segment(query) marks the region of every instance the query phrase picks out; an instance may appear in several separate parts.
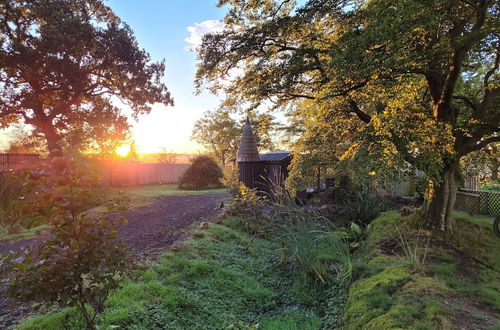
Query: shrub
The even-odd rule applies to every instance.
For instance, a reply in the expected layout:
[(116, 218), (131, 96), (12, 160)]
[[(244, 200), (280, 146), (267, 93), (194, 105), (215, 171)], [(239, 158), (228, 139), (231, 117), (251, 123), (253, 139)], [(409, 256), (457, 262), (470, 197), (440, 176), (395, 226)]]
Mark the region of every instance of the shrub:
[[(49, 304), (57, 304), (61, 306), (74, 306), (80, 310), (89, 328), (94, 329), (95, 316), (103, 310), (105, 300), (112, 289), (118, 286), (120, 275), (127, 269), (128, 261), (126, 246), (117, 240), (118, 233), (115, 221), (106, 216), (91, 218), (86, 214), (89, 201), (95, 200), (94, 178), (91, 172), (87, 171), (80, 159), (71, 157), (66, 159), (64, 169), (58, 172), (58, 176), (54, 178), (55, 184), (40, 191), (38, 203), (44, 201), (51, 209), (48, 216), (51, 234), (40, 246), (33, 246), (16, 254), (12, 253), (8, 254), (0, 260), (0, 273), (5, 274), (8, 293), (12, 296), (26, 300), (33, 300)], [(109, 212), (124, 211), (125, 198), (119, 196), (114, 200), (107, 204)]]
[(214, 160), (207, 156), (199, 156), (193, 160), (191, 165), (184, 173), (180, 179), (179, 188), (184, 189), (197, 190), (218, 188), (222, 187), (221, 180), (223, 177), (223, 172)]
[(24, 300), (35, 301), (62, 306), (73, 306), (78, 308), (84, 317), (89, 328), (94, 329), (94, 323), (96, 315), (103, 311), (105, 301), (110, 291), (118, 286), (120, 275), (127, 269), (128, 261), (124, 244), (116, 240), (117, 236), (116, 225), (110, 218), (92, 219), (82, 215), (76, 220), (62, 221), (53, 227), (52, 236), (39, 247), (29, 248), (17, 254), (9, 254), (0, 261), (0, 266), (8, 279), (8, 294)]
[(361, 246), (361, 244), (366, 237), (370, 228), (370, 224), (365, 228), (363, 228), (354, 222), (351, 222), (348, 227), (342, 227), (335, 231), (335, 235), (336, 234), (343, 238), (349, 243), (349, 247), (353, 250)]
[(356, 195), (354, 199), (347, 202), (345, 209), (345, 213), (347, 217), (350, 221), (354, 221), (363, 226), (367, 225), (379, 215), (384, 210), (386, 206), (386, 202), (381, 198), (361, 193)]
[(17, 173), (13, 171), (0, 171), (0, 208), (5, 209), (13, 200), (17, 200), (23, 197), (26, 191), (27, 182), (28, 178), (26, 173)]

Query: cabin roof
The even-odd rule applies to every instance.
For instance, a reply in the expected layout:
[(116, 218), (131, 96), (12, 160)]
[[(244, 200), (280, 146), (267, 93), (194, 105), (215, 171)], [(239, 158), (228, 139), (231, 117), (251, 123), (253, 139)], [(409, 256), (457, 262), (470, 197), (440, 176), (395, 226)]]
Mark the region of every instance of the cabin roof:
[(261, 154), (260, 155), (260, 160), (266, 162), (280, 162), (290, 157), (292, 152), (290, 151), (276, 151), (272, 152), (269, 152)]
[(240, 146), (238, 151), (237, 162), (256, 162), (260, 161), (260, 159), (258, 151), (257, 146), (250, 121), (247, 119), (243, 127), (243, 131)]

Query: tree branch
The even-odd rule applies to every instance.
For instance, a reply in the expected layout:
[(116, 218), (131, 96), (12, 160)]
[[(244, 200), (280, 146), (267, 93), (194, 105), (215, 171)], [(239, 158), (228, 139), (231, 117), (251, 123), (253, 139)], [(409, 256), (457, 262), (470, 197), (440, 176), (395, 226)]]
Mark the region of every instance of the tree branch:
[(468, 97), (464, 95), (455, 95), (454, 94), (453, 99), (461, 100), (462, 101), (471, 108), (475, 111), (477, 109), (477, 105)]
[(369, 123), (371, 120), (371, 116), (362, 111), (359, 107), (355, 101), (350, 98), (349, 97), (348, 101), (352, 111), (351, 112), (355, 113), (358, 117), (361, 120), (366, 123)]

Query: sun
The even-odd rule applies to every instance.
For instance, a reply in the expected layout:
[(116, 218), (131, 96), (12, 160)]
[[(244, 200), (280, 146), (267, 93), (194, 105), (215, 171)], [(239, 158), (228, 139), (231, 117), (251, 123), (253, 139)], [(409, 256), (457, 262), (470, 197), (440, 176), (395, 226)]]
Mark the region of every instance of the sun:
[(130, 151), (130, 146), (126, 144), (124, 144), (117, 148), (115, 152), (116, 152), (117, 155), (124, 157), (126, 157)]

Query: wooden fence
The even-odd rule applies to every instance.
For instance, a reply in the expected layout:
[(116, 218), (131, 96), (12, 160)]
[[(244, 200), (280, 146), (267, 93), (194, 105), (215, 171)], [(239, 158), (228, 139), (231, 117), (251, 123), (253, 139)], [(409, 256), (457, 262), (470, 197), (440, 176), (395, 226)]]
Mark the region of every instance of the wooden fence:
[(475, 214), (496, 216), (500, 216), (500, 193), (498, 192), (485, 191), (465, 189), (461, 189), (457, 194), (455, 205), (455, 209), (459, 211), (463, 211), (471, 214)]
[(102, 184), (110, 186), (125, 186), (149, 184), (174, 183), (178, 181), (182, 175), (189, 166), (188, 164), (146, 164), (138, 162), (124, 161), (101, 161)]
[(37, 154), (28, 154), (6, 153), (0, 153), (0, 168), (11, 168), (15, 169), (26, 168), (30, 168), (36, 166), (40, 161), (40, 156)]

